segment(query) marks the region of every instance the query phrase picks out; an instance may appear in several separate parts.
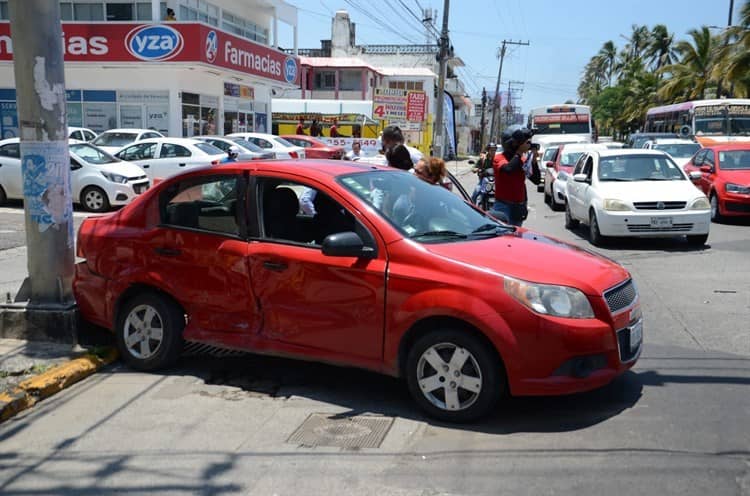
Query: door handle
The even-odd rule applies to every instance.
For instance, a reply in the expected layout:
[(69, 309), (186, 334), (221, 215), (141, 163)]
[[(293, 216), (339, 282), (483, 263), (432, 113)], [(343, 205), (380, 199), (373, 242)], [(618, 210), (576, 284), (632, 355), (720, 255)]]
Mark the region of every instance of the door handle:
[(181, 167), (185, 167), (186, 165), (186, 163), (179, 163), (178, 166)]
[(143, 168), (148, 168), (151, 166), (148, 164), (144, 164), (140, 166)]
[(274, 271), (283, 271), (287, 269), (288, 265), (284, 263), (278, 262), (268, 262), (268, 261), (263, 263), (264, 268)]
[(154, 252), (160, 255), (164, 256), (173, 257), (181, 255), (181, 250), (177, 249), (158, 247), (159, 248), (154, 248)]

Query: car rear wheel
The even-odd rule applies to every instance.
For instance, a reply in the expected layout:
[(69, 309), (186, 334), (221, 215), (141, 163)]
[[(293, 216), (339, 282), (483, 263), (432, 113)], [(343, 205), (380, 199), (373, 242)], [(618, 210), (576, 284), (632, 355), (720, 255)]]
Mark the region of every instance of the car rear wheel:
[(437, 329), (419, 338), (410, 349), (407, 360), (405, 373), (409, 389), (416, 403), (429, 415), (441, 420), (453, 422), (468, 422), (486, 415), (493, 407), (504, 392), (505, 386), (503, 367), (488, 344), (473, 336), (466, 331), (454, 329)]
[(568, 229), (573, 229), (578, 227), (579, 221), (573, 217), (571, 213), (569, 204), (567, 202), (565, 205), (565, 227)]
[[(553, 207), (553, 202), (552, 193), (547, 193), (547, 189), (545, 185), (544, 194), (544, 202), (552, 207)], [(553, 192), (553, 183), (551, 183), (549, 187), (550, 191), (551, 192)]]
[(2, 205), (6, 203), (7, 201), (7, 196), (2, 186), (0, 186), (0, 205)]
[(178, 305), (171, 300), (154, 292), (146, 292), (129, 299), (119, 311), (116, 326), (116, 341), (121, 357), (132, 367), (138, 370), (149, 371), (169, 366), (177, 360), (183, 348), (182, 334), (185, 324), (184, 313)]
[(590, 212), (589, 223), (589, 235), (590, 241), (593, 245), (598, 246), (602, 246), (607, 241), (606, 237), (601, 234), (595, 212), (593, 210)]
[(718, 200), (716, 193), (712, 193), (710, 197), (710, 201), (711, 219), (714, 222), (719, 222), (722, 218), (719, 207)]
[(708, 239), (709, 234), (705, 234), (703, 235), (688, 235), (687, 238), (688, 243), (693, 246), (701, 246), (705, 245)]
[(90, 186), (85, 188), (81, 194), (81, 204), (85, 210), (92, 212), (104, 212), (110, 210), (110, 202), (104, 190), (96, 186)]

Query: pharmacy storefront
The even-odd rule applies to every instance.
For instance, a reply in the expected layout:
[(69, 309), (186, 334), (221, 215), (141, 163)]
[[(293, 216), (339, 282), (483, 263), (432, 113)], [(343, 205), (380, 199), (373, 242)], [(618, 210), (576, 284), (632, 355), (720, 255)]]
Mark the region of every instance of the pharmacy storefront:
[[(142, 24), (110, 23), (63, 23), (68, 126), (89, 127), (96, 132), (114, 128), (149, 128), (174, 137), (247, 131), (268, 131), (273, 91), (299, 87), (299, 60), (294, 56), (199, 23)], [(0, 137), (18, 136), (18, 124), (12, 60), (12, 45), (9, 22), (0, 23)]]

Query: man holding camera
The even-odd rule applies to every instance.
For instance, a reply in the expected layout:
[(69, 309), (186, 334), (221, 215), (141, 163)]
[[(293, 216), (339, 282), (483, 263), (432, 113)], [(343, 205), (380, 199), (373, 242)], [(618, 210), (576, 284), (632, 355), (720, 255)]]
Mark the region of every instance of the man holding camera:
[(494, 156), (493, 167), (495, 175), (495, 202), (493, 206), (493, 213), (500, 218), (504, 217), (507, 222), (516, 226), (521, 226), (528, 213), (525, 180), (527, 176), (532, 183), (537, 184), (541, 183), (541, 174), (537, 160), (539, 149), (538, 145), (532, 145), (531, 141), (534, 131), (518, 126), (511, 126), (504, 130), (501, 136), (503, 152)]

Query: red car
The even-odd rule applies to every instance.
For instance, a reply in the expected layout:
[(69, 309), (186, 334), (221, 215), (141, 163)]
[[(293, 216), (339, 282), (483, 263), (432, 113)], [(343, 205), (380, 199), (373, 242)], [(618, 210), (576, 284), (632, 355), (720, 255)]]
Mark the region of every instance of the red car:
[(710, 199), (712, 221), (719, 221), (722, 217), (737, 216), (750, 216), (750, 142), (719, 143), (708, 146), (698, 151), (684, 167), (695, 183)]
[(329, 159), (342, 159), (345, 153), (344, 147), (338, 146), (332, 146), (327, 144), (323, 141), (314, 137), (303, 135), (283, 135), (281, 137), (293, 144), (305, 148), (306, 158)]
[[(77, 251), (84, 261), (76, 265), (74, 290), (82, 317), (114, 331), (122, 359), (138, 370), (153, 370), (172, 364), (187, 342), (364, 368), (404, 378), (416, 402), (429, 414), (447, 421), (469, 421), (488, 413), (504, 395), (559, 395), (602, 387), (633, 366), (642, 349), (642, 320), (638, 293), (628, 272), (617, 263), (543, 235), (503, 224), (467, 203), (459, 193), (424, 181), (404, 171), (354, 162), (317, 162), (313, 160), (225, 164), (175, 176), (150, 189), (117, 213), (86, 219), (79, 229)], [(302, 203), (315, 207), (303, 215)]]

